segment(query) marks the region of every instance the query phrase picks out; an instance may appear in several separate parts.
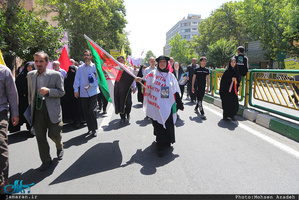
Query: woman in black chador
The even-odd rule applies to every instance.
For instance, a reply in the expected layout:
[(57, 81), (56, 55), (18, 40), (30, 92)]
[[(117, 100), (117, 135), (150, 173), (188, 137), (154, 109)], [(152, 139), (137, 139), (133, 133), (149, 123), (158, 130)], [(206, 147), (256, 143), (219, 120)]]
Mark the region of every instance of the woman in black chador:
[(63, 122), (73, 122), (76, 128), (80, 128), (80, 123), (82, 120), (80, 114), (81, 109), (82, 111), (81, 105), (78, 99), (74, 97), (74, 92), (73, 85), (77, 69), (74, 65), (71, 65), (64, 80), (64, 84), (65, 94), (61, 99), (62, 109)]
[(236, 60), (234, 57), (230, 59), (229, 64), (223, 75), (221, 79), (220, 86), (220, 95), (222, 102), (223, 116), (223, 120), (229, 120), (228, 117), (232, 119), (234, 121), (236, 120), (234, 116), (237, 114), (239, 107), (238, 95), (237, 95), (240, 82), (241, 78), (237, 67), (236, 66)]
[(15, 81), (18, 93), (19, 101), (19, 117), (20, 115), (19, 124), (16, 126), (12, 126), (10, 122), (9, 129), (9, 131), (12, 132), (20, 131), (20, 127), (24, 124), (22, 123), (26, 123), (26, 127), (32, 136), (34, 135), (34, 131), (32, 127), (30, 125), (25, 118), (23, 114), (27, 108), (28, 106), (28, 95), (27, 76), (28, 72), (35, 70), (34, 63), (35, 62), (29, 62), (29, 61), (25, 63), (24, 68), (20, 74), (17, 77)]

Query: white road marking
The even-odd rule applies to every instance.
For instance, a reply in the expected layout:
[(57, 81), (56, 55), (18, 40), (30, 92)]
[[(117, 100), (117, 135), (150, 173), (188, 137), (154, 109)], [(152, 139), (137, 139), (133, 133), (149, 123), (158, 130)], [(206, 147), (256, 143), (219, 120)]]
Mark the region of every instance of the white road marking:
[[(245, 125), (241, 122), (236, 122), (231, 121), (231, 123), (235, 123), (236, 124), (238, 123), (238, 127), (239, 127), (252, 134), (269, 143), (280, 149), (289, 154), (296, 157), (298, 160), (299, 158), (299, 152), (282, 143), (275, 140), (274, 139), (267, 136)], [(207, 106), (205, 106), (205, 110), (206, 109), (218, 116), (222, 118), (222, 113), (219, 112)]]

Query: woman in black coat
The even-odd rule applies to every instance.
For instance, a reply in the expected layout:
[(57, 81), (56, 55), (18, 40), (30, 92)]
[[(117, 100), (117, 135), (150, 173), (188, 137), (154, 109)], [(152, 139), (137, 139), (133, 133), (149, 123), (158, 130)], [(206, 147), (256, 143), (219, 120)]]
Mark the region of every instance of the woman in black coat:
[(82, 121), (81, 117), (82, 118), (80, 114), (82, 110), (81, 105), (78, 99), (74, 97), (74, 90), (73, 85), (77, 69), (77, 67), (73, 65), (71, 65), (64, 80), (64, 84), (65, 94), (61, 99), (62, 109), (63, 122), (73, 122), (76, 128), (80, 128), (80, 122)]
[(240, 82), (241, 79), (238, 68), (236, 66), (236, 60), (234, 57), (230, 59), (229, 64), (223, 75), (221, 79), (220, 86), (220, 95), (222, 102), (223, 116), (223, 120), (229, 120), (228, 117), (232, 119), (234, 121), (236, 120), (234, 116), (237, 114), (239, 107), (238, 95), (237, 95)]
[[(144, 103), (143, 102), (143, 94), (142, 90), (143, 92), (142, 85), (140, 83), (136, 83), (137, 85), (138, 93), (137, 91), (137, 96), (138, 102)], [(137, 75), (137, 77), (143, 78), (143, 73), (146, 68), (146, 65), (141, 65)], [(144, 84), (144, 81), (143, 80), (140, 82)]]
[(23, 114), (26, 110), (28, 106), (28, 95), (27, 76), (28, 72), (35, 70), (34, 63), (35, 62), (25, 62), (24, 68), (20, 74), (17, 77), (15, 81), (16, 86), (17, 88), (19, 100), (19, 106), (18, 104), (19, 110), (19, 123), (18, 125), (14, 127), (10, 124), (9, 129), (10, 132), (13, 132), (20, 131), (20, 127), (25, 123), (26, 123), (26, 127), (29, 132), (30, 130), (30, 134), (33, 135), (34, 135), (34, 131), (30, 125), (27, 121)]
[[(181, 77), (181, 76), (184, 72), (182, 68), (179, 64), (180, 63), (176, 62), (174, 64), (174, 68), (172, 73), (173, 73), (177, 80), (179, 83), (179, 81)], [(184, 92), (184, 89), (185, 85), (181, 85), (179, 84), (180, 89), (181, 93), (180, 99), (182, 100)]]

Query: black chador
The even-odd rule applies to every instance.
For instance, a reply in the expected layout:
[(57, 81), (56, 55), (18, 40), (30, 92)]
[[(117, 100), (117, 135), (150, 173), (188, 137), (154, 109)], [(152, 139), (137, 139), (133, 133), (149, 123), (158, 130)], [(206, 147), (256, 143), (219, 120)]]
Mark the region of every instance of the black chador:
[[(239, 108), (239, 104), (238, 97), (236, 93), (238, 90), (240, 83), (240, 76), (239, 71), (237, 65), (233, 67), (231, 63), (236, 61), (235, 58), (231, 58), (228, 66), (223, 75), (221, 79), (220, 86), (220, 96), (222, 101), (223, 117), (224, 120), (227, 120), (228, 117), (232, 118), (234, 121), (234, 117), (237, 113)], [(234, 77), (236, 78), (236, 82), (235, 83), (234, 80), (232, 84), (232, 78)]]

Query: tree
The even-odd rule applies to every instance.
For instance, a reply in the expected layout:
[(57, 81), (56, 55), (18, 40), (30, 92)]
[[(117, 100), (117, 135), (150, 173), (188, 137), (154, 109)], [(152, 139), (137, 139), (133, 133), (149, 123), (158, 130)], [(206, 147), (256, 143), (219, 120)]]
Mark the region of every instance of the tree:
[(225, 39), (220, 39), (214, 44), (208, 46), (208, 57), (209, 65), (212, 67), (223, 67), (227, 65), (229, 61), (229, 60), (235, 53), (236, 49), (236, 45), (230, 41), (228, 41)]
[(143, 64), (149, 63), (149, 58), (152, 57), (156, 58), (156, 57), (152, 51), (150, 50), (148, 51), (147, 52), (145, 58), (143, 60)]
[(279, 56), (280, 52), (289, 52), (291, 49), (295, 54), (299, 49), (294, 45), (294, 41), (298, 41), (299, 31), (298, 33), (299, 27), (298, 22), (299, 18), (298, 13), (298, 1), (290, 0), (244, 0), (244, 12), (240, 14), (248, 19), (247, 24), (247, 28), (254, 40), (260, 40), (262, 44), (263, 49), (267, 52), (266, 56), (271, 60), (275, 59), (279, 61)]
[(197, 57), (197, 56), (194, 51), (190, 46), (190, 45), (186, 39), (182, 39), (182, 37), (177, 33), (170, 41), (171, 50), (170, 51), (170, 56), (174, 58), (175, 61), (180, 63), (180, 64), (184, 63), (185, 64), (190, 64), (193, 57)]
[(1, 34), (0, 39), (2, 36), (4, 42), (0, 43), (5, 61), (9, 68), (12, 69), (14, 68), (16, 58), (19, 57), (24, 60), (33, 60), (33, 54), (38, 51), (44, 51), (53, 59), (58, 58), (58, 53), (55, 51), (63, 46), (61, 45), (60, 40), (63, 36), (63, 30), (60, 28), (56, 28), (48, 24), (48, 22), (37, 17), (33, 10), (27, 11), (23, 7), (18, 5), (19, 0), (10, 0), (7, 4), (1, 3), (2, 9), (0, 9), (1, 29)]
[(238, 13), (244, 8), (242, 6), (243, 2), (232, 2), (232, 1), (223, 4), (219, 9), (217, 9), (211, 13), (210, 17), (200, 22), (198, 29), (200, 34), (194, 38), (192, 42), (192, 46), (196, 51), (200, 55), (207, 55), (208, 46), (213, 44), (222, 38), (232, 41), (238, 45), (244, 45), (245, 41), (247, 41), (248, 35), (245, 26), (244, 22), (246, 18), (241, 18)]
[[(121, 49), (122, 45), (125, 45), (126, 53), (130, 52), (128, 40), (126, 38), (124, 30), (126, 22), (125, 17), (125, 9), (123, 0), (108, 1), (98, 0), (75, 0), (77, 1), (69, 0), (38, 0), (39, 4), (42, 8), (44, 14), (48, 14), (50, 12), (57, 12), (58, 14), (54, 19), (59, 20), (59, 25), (68, 30), (69, 36), (70, 55), (74, 58), (78, 60), (82, 59), (82, 53), (84, 49), (88, 48), (83, 34), (87, 35), (108, 52), (111, 49)], [(44, 12), (45, 9), (49, 12)]]

